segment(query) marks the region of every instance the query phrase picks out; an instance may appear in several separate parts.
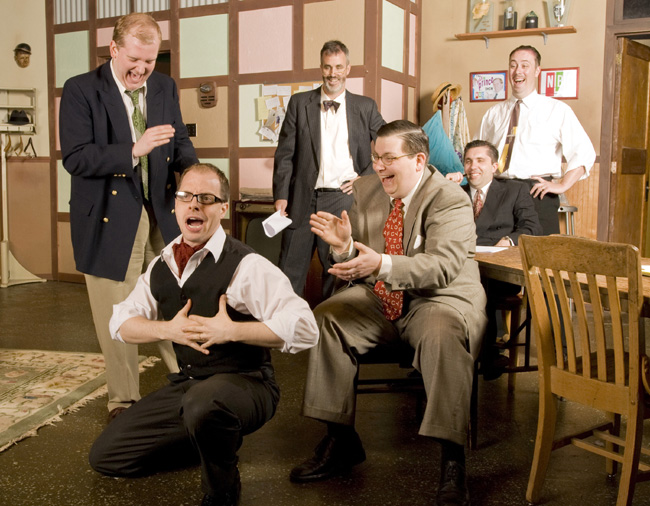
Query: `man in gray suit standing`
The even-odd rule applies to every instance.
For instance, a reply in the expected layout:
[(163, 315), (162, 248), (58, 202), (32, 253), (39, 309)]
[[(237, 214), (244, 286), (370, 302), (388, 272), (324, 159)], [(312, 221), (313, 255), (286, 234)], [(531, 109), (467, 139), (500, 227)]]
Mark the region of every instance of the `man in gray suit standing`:
[(437, 440), (442, 446), (441, 478), (436, 505), (468, 505), (469, 499), (465, 479), (464, 443), (466, 439), (474, 366), (486, 322), (485, 310), (486, 300), (474, 255), (476, 239), (471, 203), (462, 189), (428, 164), (428, 138), (421, 128), (405, 120), (398, 120), (379, 128), (372, 158), (375, 174), (361, 178), (354, 185), (354, 202), (349, 214), (344, 211), (339, 218), (323, 211), (311, 216), (312, 231), (329, 245), (335, 262), (329, 272), (348, 282), (349, 286), (316, 307), (315, 314), (320, 333), (320, 340), (310, 357), (302, 414), (327, 423), (328, 433), (318, 446), (313, 457), (291, 471), (291, 481), (304, 482), (325, 479), (345, 472), (365, 460), (365, 453), (355, 427), (355, 381), (358, 365), (357, 356), (365, 354), (378, 345), (400, 342), (408, 343), (415, 351), (413, 364), (422, 374), (427, 396), (427, 404), (419, 433)]
[(289, 278), (296, 293), (302, 296), (313, 251), (317, 248), (323, 268), (323, 283), (322, 292), (325, 298), (333, 292), (334, 278), (328, 274), (328, 245), (310, 232), (309, 216), (318, 211), (326, 211), (340, 217), (341, 211), (349, 209), (352, 203), (352, 183), (361, 175), (372, 173), (370, 154), (370, 146), (384, 122), (373, 99), (348, 92), (345, 88), (346, 78), (350, 72), (349, 51), (341, 41), (328, 41), (321, 49), (321, 68), (323, 84), (319, 89), (294, 95), (289, 102), (274, 160), (273, 187), (275, 209), (290, 217), (292, 223), (283, 233), (279, 266)]

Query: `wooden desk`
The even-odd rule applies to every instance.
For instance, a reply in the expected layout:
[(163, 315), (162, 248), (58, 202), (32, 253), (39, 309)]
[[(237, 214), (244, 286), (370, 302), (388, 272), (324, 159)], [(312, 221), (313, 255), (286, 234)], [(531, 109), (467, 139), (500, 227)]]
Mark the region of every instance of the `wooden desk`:
[[(476, 253), (476, 259), (479, 264), (481, 275), (487, 278), (503, 281), (524, 286), (524, 277), (519, 249), (515, 246), (495, 253)], [(650, 317), (650, 277), (646, 276), (642, 276), (644, 303), (642, 312), (642, 316), (646, 317)], [(621, 292), (626, 293), (628, 288), (626, 281), (618, 281), (618, 287)], [(650, 265), (650, 258), (642, 258), (642, 265)]]

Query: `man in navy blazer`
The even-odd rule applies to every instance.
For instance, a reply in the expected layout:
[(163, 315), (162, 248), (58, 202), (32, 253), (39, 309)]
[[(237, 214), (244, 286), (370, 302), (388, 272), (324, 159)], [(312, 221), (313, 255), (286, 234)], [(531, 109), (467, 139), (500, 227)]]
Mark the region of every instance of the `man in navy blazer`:
[(349, 51), (341, 41), (328, 41), (321, 50), (321, 68), (323, 84), (319, 89), (294, 95), (289, 102), (274, 160), (273, 191), (275, 209), (291, 219), (293, 223), (283, 232), (279, 266), (289, 278), (296, 293), (302, 295), (313, 252), (317, 248), (323, 271), (323, 297), (329, 296), (333, 290), (335, 278), (329, 274), (329, 245), (312, 233), (309, 223), (310, 215), (320, 210), (339, 216), (352, 205), (352, 183), (361, 176), (372, 173), (371, 144), (376, 137), (377, 130), (385, 123), (373, 99), (348, 92), (345, 88), (346, 78), (350, 71)]
[[(176, 189), (176, 173), (198, 161), (181, 116), (176, 86), (173, 79), (153, 71), (162, 38), (160, 29), (154, 19), (147, 14), (133, 13), (118, 19), (110, 46), (111, 60), (88, 73), (71, 78), (65, 83), (60, 106), (60, 136), (63, 165), (71, 175), (70, 218), (73, 249), (77, 269), (85, 274), (95, 326), (106, 364), (110, 419), (139, 399), (137, 347), (116, 342), (110, 338), (108, 325), (113, 305), (122, 301), (132, 290), (138, 277), (163, 246), (179, 234), (174, 212), (174, 196)], [(162, 355), (171, 370), (177, 367), (173, 350), (160, 348)]]
[[(515, 180), (506, 180), (494, 179), (494, 174), (498, 168), (498, 151), (491, 143), (481, 140), (476, 140), (467, 144), (464, 151), (464, 164), (466, 177), (469, 184), (463, 187), (470, 197), (473, 204), (478, 246), (513, 246), (518, 244), (518, 239), (521, 234), (542, 235), (542, 230), (533, 201), (526, 184)], [(492, 280), (483, 280), (488, 299), (486, 311), (488, 316), (488, 323), (483, 343), (482, 366), (485, 379), (495, 379), (500, 376), (500, 371), (507, 363), (507, 359), (500, 357), (494, 345), (497, 333), (496, 311), (494, 303), (498, 298), (515, 295), (520, 292), (520, 286)]]

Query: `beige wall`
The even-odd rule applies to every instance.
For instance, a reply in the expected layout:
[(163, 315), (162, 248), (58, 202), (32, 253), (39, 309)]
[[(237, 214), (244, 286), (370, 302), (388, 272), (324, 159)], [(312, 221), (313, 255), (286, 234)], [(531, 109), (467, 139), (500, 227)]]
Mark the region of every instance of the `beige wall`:
[[(468, 2), (457, 0), (423, 1), (420, 120), (423, 125), (432, 115), (430, 96), (441, 82), (448, 81), (461, 84), (463, 88), (462, 97), (466, 107), (470, 130), (472, 138), (478, 130), (482, 116), (493, 103), (479, 103), (469, 102), (469, 72), (506, 70), (510, 51), (521, 44), (536, 46), (542, 56), (542, 68), (580, 67), (579, 99), (565, 101), (573, 108), (599, 152), (605, 24), (605, 2), (594, 2), (590, 0), (574, 0), (569, 21), (578, 31), (574, 34), (562, 34), (549, 36), (546, 46), (541, 35), (489, 39), (489, 49), (483, 40), (460, 41), (453, 36), (467, 31)], [(535, 11), (539, 17), (540, 26), (546, 25), (545, 2), (538, 0), (518, 0), (517, 5), (520, 21), (530, 9)]]
[[(432, 115), (431, 95), (439, 84), (446, 81), (459, 84), (463, 87), (462, 96), (466, 109), (471, 137), (476, 135), (483, 115), (493, 103), (477, 103), (469, 101), (469, 72), (506, 70), (510, 51), (521, 44), (536, 46), (542, 56), (542, 68), (579, 67), (579, 99), (566, 101), (574, 110), (592, 141), (597, 153), (600, 154), (600, 130), (602, 111), (602, 86), (604, 58), (605, 16), (605, 2), (594, 2), (590, 0), (573, 0), (569, 22), (578, 32), (574, 34), (549, 35), (546, 46), (541, 35), (489, 39), (488, 49), (484, 40), (459, 41), (453, 35), (467, 32), (468, 1), (456, 0), (424, 0), (423, 4), (420, 115), (420, 123), (424, 124)], [(597, 179), (598, 164), (589, 179), (580, 182), (567, 194), (571, 203), (580, 207), (576, 217), (578, 234), (596, 238), (597, 193)], [(534, 10), (539, 18), (539, 26), (548, 26), (545, 3), (541, 0), (517, 0), (520, 28), (527, 12)], [(502, 11), (502, 2), (497, 2), (498, 9)]]
[[(46, 25), (45, 20), (45, 0), (24, 0), (11, 2), (11, 13), (7, 16), (6, 8), (9, 1), (3, 0), (4, 15), (0, 16), (0, 70), (0, 87), (35, 88), (37, 109), (36, 122), (36, 134), (33, 141), (38, 157), (49, 156), (49, 137), (48, 114), (47, 79)], [(30, 64), (27, 68), (19, 68), (15, 62), (13, 50), (17, 44), (25, 42), (31, 46), (32, 52)]]

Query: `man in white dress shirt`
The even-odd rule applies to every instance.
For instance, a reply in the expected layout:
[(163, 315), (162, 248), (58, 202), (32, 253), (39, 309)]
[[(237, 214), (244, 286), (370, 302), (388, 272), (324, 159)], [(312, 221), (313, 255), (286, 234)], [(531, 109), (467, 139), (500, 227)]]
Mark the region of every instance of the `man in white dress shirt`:
[(237, 452), (244, 436), (257, 430), (273, 416), (279, 397), (269, 350), (273, 348), (292, 353), (313, 347), (319, 338), (314, 317), (306, 302), (295, 294), (288, 280), (277, 267), (245, 245), (225, 233), (220, 224), (228, 208), (229, 185), (224, 173), (211, 164), (195, 164), (184, 172), (176, 194), (175, 215), (182, 233), (153, 260), (126, 300), (115, 306), (110, 328), (113, 339), (129, 343), (173, 342), (180, 371), (169, 375), (169, 384), (143, 398), (108, 425), (90, 450), (90, 462), (93, 469), (110, 476), (140, 476), (201, 461), (203, 506), (216, 505), (228, 506), (237, 504), (241, 487), (237, 463)]
[[(559, 232), (559, 222), (557, 212), (559, 205), (559, 195), (565, 192), (579, 180), (587, 177), (595, 159), (595, 151), (589, 138), (571, 108), (563, 102), (537, 94), (536, 87), (540, 72), (541, 56), (533, 46), (520, 46), (510, 54), (508, 76), (512, 94), (509, 99), (490, 108), (483, 117), (478, 138), (492, 143), (500, 150), (499, 177), (527, 181), (545, 235)], [(564, 175), (561, 167), (563, 156), (567, 163)], [(512, 120), (518, 107), (519, 112), (517, 121), (513, 124)], [(516, 126), (514, 133), (511, 126)]]

